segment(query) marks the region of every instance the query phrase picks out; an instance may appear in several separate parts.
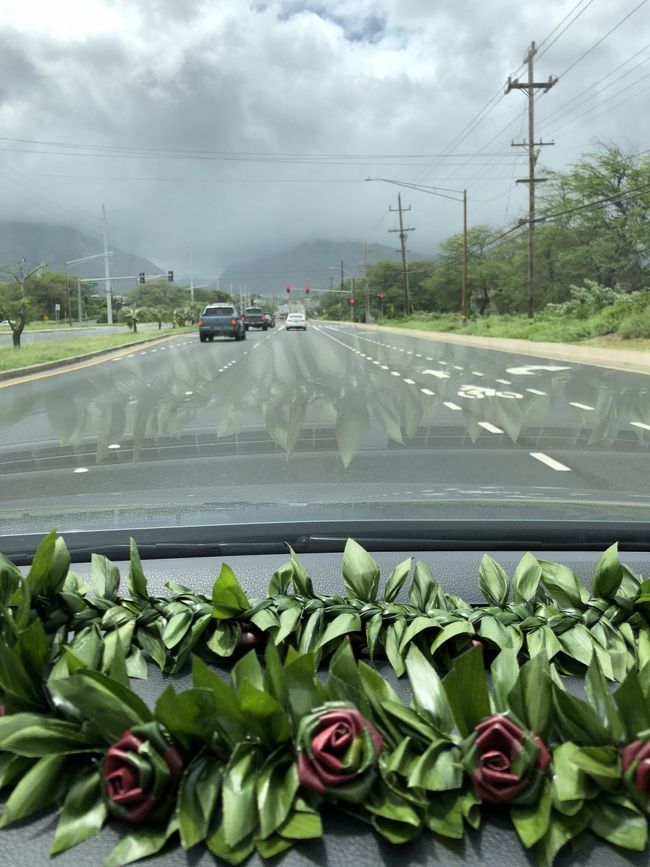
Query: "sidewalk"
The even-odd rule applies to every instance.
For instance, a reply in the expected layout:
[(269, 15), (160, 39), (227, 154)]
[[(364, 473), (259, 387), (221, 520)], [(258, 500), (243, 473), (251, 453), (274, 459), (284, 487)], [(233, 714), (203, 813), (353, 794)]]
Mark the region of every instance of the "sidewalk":
[[(380, 332), (414, 337), (431, 341), (457, 344), (496, 351), (521, 354), (544, 359), (553, 359), (650, 375), (650, 351), (626, 349), (612, 349), (605, 347), (566, 343), (540, 342), (518, 339), (465, 335), (454, 333), (423, 331), (389, 326), (368, 325), (355, 322), (355, 327)], [(347, 322), (339, 324), (351, 324)]]

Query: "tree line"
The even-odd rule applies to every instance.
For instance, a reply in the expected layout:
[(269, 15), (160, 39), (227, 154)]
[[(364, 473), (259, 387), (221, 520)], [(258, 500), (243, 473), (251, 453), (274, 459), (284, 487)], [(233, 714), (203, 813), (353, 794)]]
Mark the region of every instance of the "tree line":
[[(571, 300), (571, 287), (594, 284), (626, 294), (650, 287), (650, 154), (630, 151), (610, 142), (599, 142), (566, 171), (546, 173), (546, 182), (540, 186), (536, 232), (536, 310)], [(468, 287), (471, 316), (526, 313), (527, 283), (527, 227), (524, 221), (510, 227), (474, 226), (468, 230)], [(445, 315), (460, 314), (462, 280), (463, 236), (461, 232), (444, 239), (435, 258), (429, 261), (414, 261), (408, 265), (412, 312)], [(402, 317), (404, 305), (402, 264), (384, 261), (368, 267), (368, 289), (372, 316)], [(325, 317), (350, 318), (349, 296), (323, 295), (318, 310)], [(365, 280), (357, 278), (354, 317), (362, 320), (365, 303)]]

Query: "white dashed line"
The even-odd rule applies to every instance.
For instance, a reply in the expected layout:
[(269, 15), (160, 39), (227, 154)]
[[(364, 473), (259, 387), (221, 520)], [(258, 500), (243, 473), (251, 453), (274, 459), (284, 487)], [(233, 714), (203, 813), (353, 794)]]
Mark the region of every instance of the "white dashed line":
[(510, 385), (511, 383), (511, 381), (510, 380), (500, 379), (496, 379), (496, 382), (503, 384)]
[(391, 375), (397, 376), (401, 376), (401, 374), (397, 371), (390, 371), (391, 373)]
[(542, 396), (546, 396), (547, 393), (543, 391), (531, 388), (527, 388), (526, 391), (529, 393), (536, 395)]
[(489, 422), (483, 421), (478, 422), (478, 426), (491, 433), (496, 434), (504, 434), (503, 430), (494, 425)]
[(120, 444), (114, 443), (108, 445), (108, 449), (115, 450), (119, 449), (121, 448)]
[(562, 472), (571, 471), (571, 468), (570, 468), (556, 460), (541, 452), (530, 452), (530, 456), (543, 463), (554, 470)]
[(595, 411), (595, 407), (577, 402), (569, 402), (569, 406), (570, 405), (576, 408), (587, 411)]
[(420, 391), (424, 394), (430, 396), (435, 396), (435, 392), (432, 391), (426, 388), (420, 388)]
[(650, 424), (648, 424), (641, 422), (635, 421), (631, 421), (630, 424), (636, 427), (646, 430), (650, 430)]
[(404, 383), (411, 385), (415, 385), (415, 383), (412, 379), (406, 378), (403, 379)]
[(89, 471), (87, 467), (78, 467), (72, 471), (76, 474), (81, 474), (86, 473)]
[(381, 369), (385, 370), (389, 370), (389, 366), (385, 365), (381, 365)]
[(446, 401), (443, 405), (447, 407), (448, 409), (456, 411), (460, 411), (461, 407), (454, 403), (450, 401)]
[(482, 372), (476, 371), (472, 371), (472, 375), (474, 375), (480, 377), (484, 377), (484, 375)]

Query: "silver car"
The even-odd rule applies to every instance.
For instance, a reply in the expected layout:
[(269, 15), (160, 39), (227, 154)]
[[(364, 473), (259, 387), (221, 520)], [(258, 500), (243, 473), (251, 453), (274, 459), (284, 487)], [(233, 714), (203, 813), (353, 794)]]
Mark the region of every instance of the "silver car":
[(305, 314), (300, 312), (292, 312), (287, 316), (286, 323), (286, 330), (307, 330), (307, 322)]

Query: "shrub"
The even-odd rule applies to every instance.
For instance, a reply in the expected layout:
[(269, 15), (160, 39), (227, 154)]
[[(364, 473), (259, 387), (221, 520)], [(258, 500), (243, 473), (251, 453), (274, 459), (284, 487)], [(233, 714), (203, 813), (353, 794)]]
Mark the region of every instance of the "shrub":
[(650, 339), (650, 305), (641, 312), (625, 317), (621, 322), (618, 328), (619, 335), (624, 339)]

